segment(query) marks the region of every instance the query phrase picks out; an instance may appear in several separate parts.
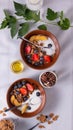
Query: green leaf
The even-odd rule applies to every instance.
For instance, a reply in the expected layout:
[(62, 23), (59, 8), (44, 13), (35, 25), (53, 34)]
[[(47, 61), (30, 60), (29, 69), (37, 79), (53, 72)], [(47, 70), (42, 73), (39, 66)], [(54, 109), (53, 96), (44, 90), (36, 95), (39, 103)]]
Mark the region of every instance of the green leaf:
[(43, 25), (38, 26), (38, 29), (43, 30), (47, 30), (47, 26), (46, 28), (45, 24), (41, 24)]
[(65, 30), (69, 29), (70, 25), (70, 20), (68, 18), (64, 18), (66, 19), (63, 19), (62, 23), (60, 20), (58, 23), (58, 24), (61, 28), (61, 29)]
[(29, 28), (29, 24), (27, 22), (22, 24), (21, 23), (21, 28), (19, 29), (18, 36), (23, 36), (28, 32)]
[(10, 30), (11, 34), (12, 39), (17, 33), (18, 29), (17, 30), (17, 25), (15, 24), (14, 23)]
[(6, 10), (4, 10), (4, 13), (6, 17), (6, 19), (9, 19), (10, 17), (10, 15), (8, 11)]
[(57, 19), (58, 17), (58, 12), (54, 12), (52, 9), (48, 8), (47, 11), (47, 16), (46, 17), (47, 19), (52, 21), (53, 20)]
[(21, 16), (25, 16), (26, 5), (23, 5), (19, 3), (15, 2), (14, 1), (14, 6), (16, 11), (16, 15)]
[(34, 20), (36, 22), (40, 20), (40, 12), (37, 14), (38, 13), (29, 9), (26, 9), (25, 14), (25, 19), (28, 20)]
[(17, 23), (17, 19), (13, 16), (10, 16), (9, 20), (8, 21), (8, 28), (12, 27), (13, 25)]
[(12, 39), (16, 34), (18, 30), (17, 27), (17, 21), (15, 17), (14, 16), (10, 16), (10, 17), (8, 21), (8, 28), (10, 28), (11, 35)]
[(7, 27), (8, 25), (8, 21), (6, 19), (2, 21), (0, 29), (3, 29)]

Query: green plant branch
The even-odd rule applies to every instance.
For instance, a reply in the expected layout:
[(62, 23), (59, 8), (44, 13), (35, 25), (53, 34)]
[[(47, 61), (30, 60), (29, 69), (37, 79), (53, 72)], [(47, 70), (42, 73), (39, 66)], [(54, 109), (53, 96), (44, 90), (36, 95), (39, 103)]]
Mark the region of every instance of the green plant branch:
[(42, 22), (48, 25), (49, 24), (56, 25), (57, 27), (57, 23), (55, 22), (47, 22), (41, 19), (40, 18), (40, 22)]
[[(66, 30), (70, 28), (71, 27), (73, 27), (71, 24), (69, 19), (64, 17), (64, 13), (63, 11), (57, 12), (56, 12), (49, 8), (47, 8), (46, 17), (45, 17), (48, 21), (48, 22), (40, 18), (40, 10), (39, 12), (28, 9), (26, 5), (23, 5), (19, 3), (15, 2), (14, 1), (14, 5), (16, 17), (15, 16), (11, 16), (7, 10), (4, 10), (5, 17), (0, 26), (0, 29), (3, 29), (7, 27), (8, 28), (10, 28), (11, 35), (12, 39), (18, 32), (18, 36), (22, 36), (26, 34), (29, 30), (30, 28), (30, 24), (31, 22), (36, 25), (37, 22), (42, 22), (43, 24), (39, 26), (38, 25), (38, 29), (48, 30), (47, 29), (46, 25), (47, 25), (51, 24), (49, 25), (59, 26), (62, 30)], [(58, 22), (54, 22), (55, 19)], [(19, 27), (18, 25), (19, 23)], [(21, 21), (22, 20), (24, 21)]]

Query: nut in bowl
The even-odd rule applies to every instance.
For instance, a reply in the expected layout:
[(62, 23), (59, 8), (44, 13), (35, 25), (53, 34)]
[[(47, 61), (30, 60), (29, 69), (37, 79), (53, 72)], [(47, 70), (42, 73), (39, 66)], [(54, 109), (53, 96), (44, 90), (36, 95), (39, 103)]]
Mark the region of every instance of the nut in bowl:
[(12, 112), (20, 117), (32, 117), (39, 113), (44, 107), (46, 101), (45, 92), (41, 85), (36, 81), (32, 79), (26, 78), (18, 80), (11, 85), (7, 93), (7, 101), (9, 108), (11, 108), (15, 106), (16, 106), (16, 108), (12, 110)]
[(21, 44), (20, 50), (21, 54), (22, 57), (25, 63), (30, 67), (36, 69), (45, 69), (51, 66), (55, 63), (58, 58), (60, 51), (59, 43), (58, 42), (55, 36), (50, 32), (42, 30), (35, 30), (29, 33), (25, 36), (26, 39), (33, 43), (33, 45), (23, 40)]
[(12, 119), (1, 119), (0, 122), (0, 130), (15, 130), (15, 125)]
[(57, 76), (55, 72), (53, 71), (46, 71), (48, 72), (43, 72), (39, 77), (39, 81), (42, 86), (46, 88), (51, 88), (56, 84), (57, 80)]

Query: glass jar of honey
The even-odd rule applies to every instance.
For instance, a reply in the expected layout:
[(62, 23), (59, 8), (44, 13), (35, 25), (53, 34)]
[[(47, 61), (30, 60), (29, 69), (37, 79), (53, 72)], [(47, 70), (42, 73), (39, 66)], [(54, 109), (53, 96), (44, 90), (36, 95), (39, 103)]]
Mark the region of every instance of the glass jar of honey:
[(24, 70), (24, 66), (22, 62), (19, 60), (12, 62), (11, 66), (11, 70), (15, 73), (19, 73), (23, 71)]

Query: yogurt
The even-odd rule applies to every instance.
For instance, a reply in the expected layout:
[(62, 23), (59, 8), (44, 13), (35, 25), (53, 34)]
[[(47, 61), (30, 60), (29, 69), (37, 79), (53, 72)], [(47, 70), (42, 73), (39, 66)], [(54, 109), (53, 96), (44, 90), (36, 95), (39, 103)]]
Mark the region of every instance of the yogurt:
[(43, 43), (43, 51), (46, 51), (46, 54), (50, 56), (54, 55), (56, 50), (55, 44), (54, 43), (52, 39), (48, 37), (48, 39), (46, 40), (42, 40), (44, 41), (40, 40), (38, 42), (39, 44)]
[(32, 108), (30, 109), (27, 108), (26, 112), (32, 112), (38, 109), (41, 104), (41, 95), (37, 96), (37, 94), (35, 93), (39, 92), (40, 94), (40, 91), (38, 90), (34, 90), (32, 94), (28, 95), (30, 96), (28, 100), (24, 102), (23, 102), (21, 107), (18, 107), (19, 110), (22, 111), (23, 106), (28, 103), (28, 107)]

